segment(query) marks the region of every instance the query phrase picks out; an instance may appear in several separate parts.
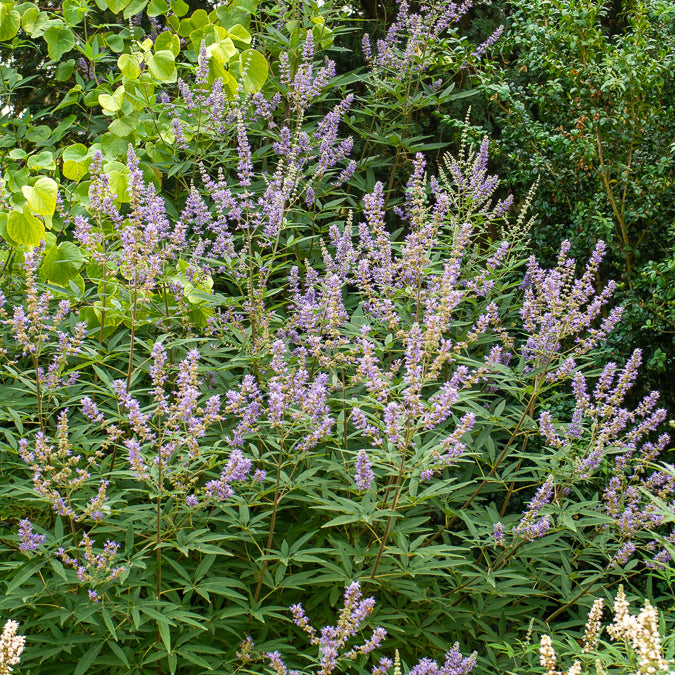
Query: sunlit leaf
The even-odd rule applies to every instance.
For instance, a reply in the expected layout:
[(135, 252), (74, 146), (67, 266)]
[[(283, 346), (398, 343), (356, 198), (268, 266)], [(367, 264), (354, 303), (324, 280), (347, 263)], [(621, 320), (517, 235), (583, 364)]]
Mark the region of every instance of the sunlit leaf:
[(268, 73), (268, 65), (264, 56), (256, 50), (250, 49), (240, 53), (241, 82), (245, 90), (250, 93), (259, 92), (267, 79)]
[(0, 3), (0, 40), (10, 40), (16, 35), (20, 26), (21, 18), (19, 12), (14, 9), (14, 3)]
[(134, 80), (138, 78), (141, 72), (140, 67), (142, 60), (142, 55), (138, 52), (133, 54), (123, 54), (118, 58), (117, 65), (124, 76), (130, 79)]
[(43, 223), (30, 213), (29, 207), (25, 206), (23, 211), (13, 210), (8, 214), (7, 228), (7, 232), (11, 239), (17, 243), (28, 246), (37, 246), (45, 237), (45, 229)]
[(144, 57), (145, 61), (152, 76), (156, 79), (163, 82), (172, 82), (176, 80), (176, 71), (174, 54), (169, 50), (160, 50), (154, 54), (147, 52)]
[(33, 186), (23, 186), (22, 191), (33, 213), (40, 215), (51, 215), (55, 212), (58, 189), (56, 182), (52, 179), (48, 177), (40, 177)]
[(131, 0), (106, 0), (108, 8), (115, 14), (117, 14), (126, 8), (129, 4)]
[(120, 85), (112, 95), (106, 94), (99, 94), (98, 99), (99, 103), (103, 109), (112, 112), (118, 111), (122, 106), (124, 95), (124, 86)]
[(64, 149), (62, 157), (63, 162), (62, 171), (65, 177), (72, 180), (79, 181), (87, 173), (90, 161), (88, 154), (88, 150), (86, 146), (82, 144), (74, 144)]

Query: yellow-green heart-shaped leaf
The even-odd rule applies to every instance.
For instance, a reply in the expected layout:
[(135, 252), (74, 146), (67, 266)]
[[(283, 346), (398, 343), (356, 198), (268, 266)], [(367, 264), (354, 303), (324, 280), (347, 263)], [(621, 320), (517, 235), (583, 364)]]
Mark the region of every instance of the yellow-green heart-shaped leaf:
[(33, 186), (23, 186), (22, 191), (33, 213), (40, 215), (50, 216), (54, 213), (56, 206), (58, 189), (56, 183), (53, 179), (46, 177), (42, 177), (37, 180)]
[(111, 112), (115, 112), (121, 109), (124, 96), (124, 86), (120, 85), (112, 95), (104, 94), (99, 94), (98, 99), (99, 103), (103, 109)]
[(172, 82), (176, 80), (176, 75), (175, 58), (173, 52), (169, 50), (160, 50), (154, 54), (147, 52), (144, 57), (149, 70), (152, 76), (156, 79), (163, 82)]
[(131, 0), (107, 0), (107, 5), (111, 12), (117, 14), (127, 7), (130, 3)]
[(23, 211), (12, 210), (8, 215), (7, 226), (7, 232), (10, 238), (19, 244), (30, 246), (37, 246), (45, 237), (45, 231), (44, 226), (41, 221), (34, 217), (30, 212), (28, 206), (24, 206)]
[(68, 61), (62, 62), (59, 65), (56, 70), (54, 77), (55, 80), (64, 82), (68, 80), (72, 75), (74, 70), (75, 63), (74, 59), (69, 59)]
[(53, 155), (50, 151), (44, 150), (39, 153), (40, 154), (30, 156), (27, 163), (30, 169), (38, 171), (41, 169), (54, 170), (56, 166)]
[(252, 49), (244, 50), (240, 55), (240, 64), (241, 82), (245, 90), (250, 93), (256, 93), (261, 89), (267, 79), (268, 73), (268, 65), (264, 56), (256, 50)]
[(142, 60), (142, 55), (138, 52), (133, 54), (123, 54), (118, 58), (117, 65), (124, 76), (130, 79), (134, 80), (138, 78), (140, 74), (140, 67)]
[(164, 0), (151, 0), (149, 5), (147, 9), (147, 15), (150, 17), (155, 17), (164, 14), (168, 11), (169, 7), (168, 3)]
[(62, 158), (63, 162), (62, 172), (65, 177), (71, 180), (79, 181), (86, 175), (91, 160), (88, 158), (88, 149), (82, 144), (74, 144), (64, 149)]
[(175, 34), (169, 31), (164, 31), (156, 37), (154, 48), (156, 52), (164, 50), (170, 50), (176, 57), (180, 52), (180, 38)]
[(221, 41), (209, 45), (206, 50), (208, 56), (216, 61), (220, 64), (223, 65), (227, 64), (230, 60), (238, 51), (230, 38), (226, 38)]
[(109, 178), (109, 184), (111, 192), (115, 194), (117, 203), (128, 203), (129, 201), (128, 187), (129, 171), (128, 167), (125, 167), (120, 170), (113, 170), (107, 171)]
[(181, 17), (185, 15), (189, 10), (189, 5), (181, 0), (173, 0), (171, 7), (172, 11), (177, 17)]
[(205, 26), (209, 24), (209, 20), (207, 12), (203, 9), (198, 9), (191, 15), (190, 20), (193, 28), (200, 28)]
[(125, 7), (123, 14), (124, 19), (128, 20), (130, 18), (138, 15), (144, 10), (148, 3), (148, 0), (133, 0)]
[(245, 48), (250, 45), (252, 38), (250, 33), (240, 24), (237, 24), (227, 29), (227, 36), (231, 38), (235, 44), (240, 42), (237, 46), (241, 48)]
[(21, 17), (18, 11), (14, 10), (14, 3), (0, 3), (0, 41), (10, 40), (15, 37), (20, 26)]
[(89, 10), (89, 6), (87, 0), (64, 0), (62, 7), (63, 14), (66, 21), (70, 26), (74, 26), (80, 23)]
[(47, 12), (41, 11), (36, 7), (29, 7), (21, 14), (21, 25), (24, 31), (28, 33), (32, 38), (42, 37), (46, 29), (52, 25)]

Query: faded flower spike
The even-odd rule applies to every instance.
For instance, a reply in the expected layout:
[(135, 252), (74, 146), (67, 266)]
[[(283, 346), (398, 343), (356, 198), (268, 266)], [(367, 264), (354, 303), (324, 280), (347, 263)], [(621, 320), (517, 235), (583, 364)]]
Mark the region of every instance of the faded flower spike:
[(594, 649), (597, 644), (601, 628), (601, 623), (603, 611), (603, 599), (598, 597), (594, 602), (589, 614), (583, 641), (582, 653), (588, 653)]
[(17, 634), (19, 626), (18, 622), (10, 620), (5, 623), (0, 639), (0, 675), (5, 675), (13, 672), (12, 666), (20, 663), (20, 656), (24, 650), (25, 642), (25, 637)]

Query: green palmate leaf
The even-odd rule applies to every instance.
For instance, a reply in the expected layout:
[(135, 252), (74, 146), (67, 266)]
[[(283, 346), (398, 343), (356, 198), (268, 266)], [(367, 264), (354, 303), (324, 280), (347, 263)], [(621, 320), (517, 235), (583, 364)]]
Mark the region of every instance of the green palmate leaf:
[(140, 68), (143, 58), (142, 54), (138, 53), (132, 54), (122, 54), (118, 59), (117, 64), (124, 77), (134, 80), (138, 78), (140, 74)]
[(27, 204), (22, 211), (13, 210), (8, 214), (7, 228), (7, 232), (10, 238), (18, 244), (29, 246), (37, 246), (45, 237), (45, 229), (43, 223), (32, 215)]
[[(113, 640), (117, 641), (118, 639), (117, 633), (111, 616), (109, 611), (105, 605), (101, 607), (101, 614), (104, 621), (105, 625)], [(126, 666), (128, 667), (128, 662), (123, 652), (117, 654), (124, 660)]]
[[(129, 660), (125, 652), (120, 645), (115, 642), (108, 641), (108, 644), (111, 649), (117, 656), (125, 667), (129, 668)], [(106, 616), (104, 613), (103, 617), (106, 622), (106, 626), (108, 627), (108, 621), (111, 619), (106, 620)], [(128, 650), (130, 653), (131, 655), (131, 650)]]
[(147, 51), (144, 57), (145, 61), (152, 76), (156, 79), (163, 82), (174, 82), (177, 78), (174, 54), (169, 50), (161, 50), (153, 54)]
[(71, 279), (76, 277), (84, 262), (84, 258), (78, 246), (71, 242), (62, 242), (58, 246), (54, 246), (47, 250), (42, 262), (41, 270), (47, 280), (61, 286), (66, 287)]
[(170, 628), (169, 624), (165, 621), (158, 621), (157, 625), (162, 641), (168, 653), (172, 652), (171, 651), (171, 639)]
[(84, 675), (94, 663), (103, 646), (103, 642), (101, 642), (91, 646), (79, 662), (75, 668), (74, 675)]
[(117, 112), (122, 106), (124, 95), (124, 86), (120, 85), (112, 95), (106, 94), (99, 94), (98, 101), (102, 108), (110, 112)]
[(73, 33), (70, 28), (62, 24), (57, 25), (53, 25), (46, 29), (44, 33), (44, 39), (47, 41), (49, 57), (53, 60), (58, 60), (66, 53), (74, 47), (75, 42)]
[(251, 49), (241, 52), (240, 56), (241, 82), (245, 90), (250, 93), (256, 93), (261, 89), (267, 79), (268, 73), (268, 65), (264, 56), (256, 50)]
[(56, 182), (52, 179), (47, 177), (42, 177), (37, 180), (33, 186), (23, 186), (22, 191), (31, 209), (34, 214), (52, 216), (55, 210), (58, 190)]
[(20, 25), (21, 17), (19, 12), (14, 9), (14, 3), (0, 3), (0, 40), (11, 40), (17, 33)]
[(125, 101), (129, 101), (136, 111), (144, 110), (154, 95), (154, 91), (156, 82), (148, 72), (142, 72), (141, 77), (135, 80), (124, 78), (125, 94)]
[(61, 120), (57, 126), (53, 131), (52, 138), (56, 141), (61, 140), (66, 132), (71, 129), (76, 120), (76, 116), (72, 114)]
[(78, 181), (87, 173), (90, 161), (87, 147), (82, 144), (74, 144), (64, 149), (62, 158), (63, 162), (62, 172), (65, 177), (72, 180)]
[(19, 572), (12, 571), (12, 580), (8, 585), (5, 594), (9, 595), (21, 586), (25, 582), (29, 579), (45, 565), (44, 561), (34, 561), (25, 563)]

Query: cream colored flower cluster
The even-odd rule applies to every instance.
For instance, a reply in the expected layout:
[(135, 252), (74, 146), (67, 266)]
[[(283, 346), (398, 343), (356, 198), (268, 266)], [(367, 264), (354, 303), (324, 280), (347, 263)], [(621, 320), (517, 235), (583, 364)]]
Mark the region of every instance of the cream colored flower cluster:
[(659, 631), (657, 610), (646, 600), (643, 608), (637, 616), (629, 614), (629, 605), (622, 586), (620, 586), (614, 604), (614, 612), (615, 616), (613, 624), (608, 627), (608, 632), (614, 640), (623, 640), (631, 644), (638, 658), (639, 672), (649, 675), (654, 675), (669, 668), (669, 664), (663, 657)]
[[(655, 675), (666, 672), (671, 673), (671, 664), (663, 658), (657, 611), (647, 599), (644, 606), (637, 616), (629, 614), (629, 605), (623, 587), (620, 585), (614, 604), (614, 621), (606, 629), (613, 641), (621, 641), (632, 649), (637, 659), (638, 674), (645, 675)], [(580, 661), (574, 661), (573, 665), (565, 672), (558, 670), (556, 653), (550, 636), (542, 634), (539, 650), (541, 666), (545, 669), (546, 675), (581, 675), (582, 666)], [(601, 628), (603, 600), (599, 599), (594, 602), (589, 614), (583, 641), (582, 653), (588, 654), (597, 649)]]
[(12, 672), (12, 666), (18, 664), (25, 645), (25, 637), (17, 635), (19, 625), (16, 621), (10, 620), (5, 623), (0, 639), (0, 675), (6, 675)]

